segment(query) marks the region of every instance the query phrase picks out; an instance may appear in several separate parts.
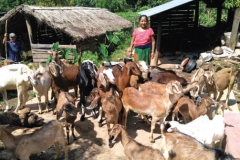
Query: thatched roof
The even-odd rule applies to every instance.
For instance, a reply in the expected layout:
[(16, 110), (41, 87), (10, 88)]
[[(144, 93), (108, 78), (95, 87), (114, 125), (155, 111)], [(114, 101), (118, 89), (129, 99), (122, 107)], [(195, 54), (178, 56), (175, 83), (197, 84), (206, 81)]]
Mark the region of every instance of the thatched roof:
[(105, 34), (106, 31), (114, 31), (132, 27), (131, 22), (111, 12), (106, 9), (97, 8), (81, 7), (42, 7), (38, 6), (20, 5), (10, 10), (7, 14), (0, 18), (0, 26), (4, 25), (6, 20), (14, 16), (18, 16), (20, 14), (26, 16), (32, 16), (36, 19), (37, 23), (42, 24), (44, 23), (54, 29), (65, 33), (70, 36), (77, 41), (86, 39), (86, 38), (99, 36)]

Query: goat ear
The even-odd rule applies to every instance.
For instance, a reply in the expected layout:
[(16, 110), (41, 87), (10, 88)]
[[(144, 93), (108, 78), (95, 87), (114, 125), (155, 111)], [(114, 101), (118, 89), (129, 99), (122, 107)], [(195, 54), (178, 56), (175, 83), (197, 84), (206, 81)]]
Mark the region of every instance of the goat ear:
[(101, 83), (105, 88), (107, 84), (107, 83), (104, 77), (103, 73), (99, 73), (99, 79)]
[(52, 54), (52, 52), (48, 50), (48, 53)]
[(80, 71), (80, 79), (82, 82), (82, 78), (84, 80), (85, 84), (86, 87), (88, 83), (88, 78), (86, 76), (85, 72), (83, 68), (84, 62), (81, 66)]
[(130, 74), (131, 67), (129, 65), (127, 68), (127, 75), (131, 75)]
[(166, 86), (166, 92), (170, 93), (168, 94), (173, 94), (173, 88), (172, 90), (173, 87), (171, 82), (169, 82)]
[(114, 136), (113, 140), (115, 141), (116, 137), (117, 138), (121, 131), (119, 128), (115, 128), (114, 131), (114, 135), (112, 136)]

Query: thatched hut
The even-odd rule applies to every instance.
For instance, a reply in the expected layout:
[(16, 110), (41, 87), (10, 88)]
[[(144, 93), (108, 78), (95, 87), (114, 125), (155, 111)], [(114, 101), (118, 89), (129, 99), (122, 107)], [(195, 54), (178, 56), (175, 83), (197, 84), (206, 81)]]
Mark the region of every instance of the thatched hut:
[[(76, 48), (79, 53), (86, 50), (97, 50), (99, 43), (102, 43), (106, 31), (114, 31), (132, 27), (132, 23), (105, 9), (100, 8), (78, 7), (46, 7), (23, 5), (21, 5), (14, 8), (8, 12), (4, 16), (0, 18), (0, 31), (1, 37), (6, 31), (7, 33), (14, 32), (18, 35), (18, 39), (22, 41), (24, 46), (23, 49), (28, 50), (26, 49), (32, 50), (33, 58), (33, 62), (45, 62), (48, 55), (47, 51), (52, 47), (52, 44), (58, 41), (61, 44), (60, 47), (65, 48)], [(2, 55), (6, 55), (3, 52)]]

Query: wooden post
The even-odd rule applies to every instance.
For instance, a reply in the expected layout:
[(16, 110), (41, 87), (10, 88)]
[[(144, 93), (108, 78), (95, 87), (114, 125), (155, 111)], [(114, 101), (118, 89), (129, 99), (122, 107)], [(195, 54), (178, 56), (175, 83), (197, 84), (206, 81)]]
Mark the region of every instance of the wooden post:
[(238, 29), (240, 21), (240, 7), (235, 10), (235, 14), (233, 23), (232, 28), (230, 39), (229, 48), (232, 48), (230, 49), (235, 50), (237, 40), (238, 36)]
[(162, 20), (162, 16), (160, 16), (162, 15), (158, 16), (158, 24), (157, 33), (156, 48), (154, 57), (151, 62), (151, 65), (157, 66), (158, 65), (158, 61), (160, 52), (161, 38), (161, 30)]
[[(8, 52), (7, 43), (7, 37), (6, 35), (5, 48), (5, 59), (7, 59)], [(7, 32), (7, 24), (8, 20), (6, 20), (5, 27), (5, 33), (9, 34)]]
[[(27, 29), (28, 30), (28, 34), (30, 43), (30, 46), (33, 42), (32, 31), (30, 22), (29, 17), (25, 15), (24, 17), (25, 17)], [(31, 47), (31, 49), (32, 49), (32, 48)]]

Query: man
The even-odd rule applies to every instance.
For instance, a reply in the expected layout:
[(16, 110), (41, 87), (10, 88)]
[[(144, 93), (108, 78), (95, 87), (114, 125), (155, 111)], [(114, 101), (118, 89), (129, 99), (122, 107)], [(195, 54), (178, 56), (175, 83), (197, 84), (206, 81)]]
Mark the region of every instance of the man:
[(17, 62), (21, 61), (21, 57), (20, 55), (21, 49), (21, 45), (19, 41), (16, 41), (16, 34), (14, 33), (10, 33), (9, 35), (10, 41), (7, 41), (7, 33), (4, 34), (3, 44), (7, 43), (8, 55), (9, 55), (8, 59), (13, 60), (11, 61)]

